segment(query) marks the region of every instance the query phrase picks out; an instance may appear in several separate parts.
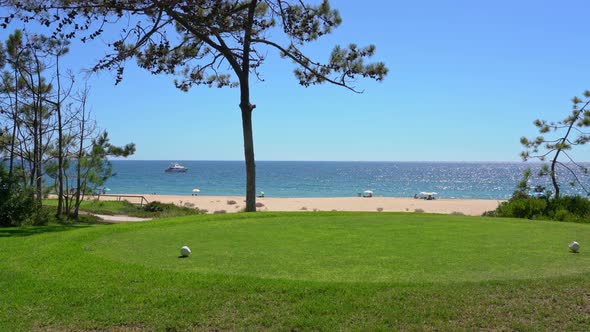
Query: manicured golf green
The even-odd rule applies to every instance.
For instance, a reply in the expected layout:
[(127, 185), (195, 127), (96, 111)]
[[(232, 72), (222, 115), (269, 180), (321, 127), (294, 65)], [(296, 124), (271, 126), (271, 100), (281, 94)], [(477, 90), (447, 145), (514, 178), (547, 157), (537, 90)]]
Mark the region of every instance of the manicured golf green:
[[(590, 225), (567, 223), (425, 214), (335, 213), (279, 213), (188, 216), (136, 224), (77, 227), (16, 228), (0, 229), (0, 322), (0, 330), (212, 330), (245, 329), (254, 330), (411, 329), (522, 329), (526, 330), (581, 329), (590, 325), (590, 245)], [(569, 253), (567, 246), (573, 239), (583, 244), (579, 254)], [(182, 245), (188, 245), (194, 253), (188, 258), (178, 257)]]
[[(337, 282), (429, 282), (474, 281), (552, 277), (590, 271), (590, 255), (571, 255), (566, 245), (573, 240), (590, 243), (590, 233), (585, 225), (556, 223), (532, 223), (528, 221), (500, 221), (478, 218), (441, 217), (426, 214), (386, 215), (366, 214), (306, 215), (296, 214), (252, 219), (225, 218), (220, 220), (186, 223), (165, 227), (151, 227), (106, 236), (86, 245), (97, 255), (125, 263), (131, 263), (172, 270), (278, 279)], [(188, 245), (194, 253), (189, 260), (176, 260), (181, 245)]]

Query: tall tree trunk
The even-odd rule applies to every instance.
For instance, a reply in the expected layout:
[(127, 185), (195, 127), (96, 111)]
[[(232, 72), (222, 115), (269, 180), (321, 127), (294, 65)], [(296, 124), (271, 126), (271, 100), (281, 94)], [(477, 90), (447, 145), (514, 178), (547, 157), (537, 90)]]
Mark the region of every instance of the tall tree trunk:
[[(74, 220), (78, 220), (80, 202), (81, 182), (81, 175), (82, 177), (81, 170), (81, 162), (83, 150), (83, 138), (81, 138), (80, 140), (80, 144), (76, 169), (77, 174), (76, 177), (76, 187), (75, 196), (74, 211), (72, 216)], [(84, 125), (82, 125), (83, 129)], [(83, 134), (81, 134), (82, 136), (83, 137)]]
[(42, 202), (42, 143), (43, 145), (42, 136), (42, 117), (41, 110), (39, 107), (38, 113), (39, 111), (36, 132), (37, 139), (36, 143), (35, 156), (35, 184), (36, 200), (39, 207), (41, 206)]
[(18, 123), (17, 118), (18, 120), (18, 92), (19, 94), (18, 87), (18, 72), (16, 68), (14, 73), (15, 83), (15, 100), (13, 112), (13, 124), (11, 141), (10, 150), (9, 173), (11, 177), (13, 175), (14, 165), (14, 152), (16, 141), (16, 131)]
[(242, 115), (242, 123), (244, 143), (244, 148), (246, 172), (246, 212), (256, 212), (256, 176), (254, 150), (252, 124), (252, 112), (256, 106), (250, 103), (249, 75), (250, 71), (250, 57), (252, 34), (252, 29), (254, 22), (254, 15), (257, 4), (257, 0), (252, 0), (248, 8), (248, 17), (244, 29), (245, 33), (244, 37), (242, 61), (240, 71), (237, 73), (240, 81), (240, 107)]
[(85, 113), (86, 97), (89, 90), (85, 89), (85, 94), (82, 99), (81, 106), (82, 117), (80, 124), (80, 136), (76, 167), (76, 184), (75, 199), (73, 216), (72, 216), (74, 220), (78, 220), (79, 212), (80, 201), (81, 197), (80, 195), (82, 190), (81, 189), (82, 168), (81, 161), (83, 157), (85, 134), (85, 126), (86, 122)]
[[(26, 170), (25, 157), (24, 158), (25, 152), (25, 148), (24, 148), (22, 140), (19, 140), (20, 161), (20, 166), (22, 171), (20, 172), (20, 176), (23, 186), (24, 189), (27, 189), (27, 175), (25, 171), (23, 170)], [(21, 136), (20, 127), (17, 133)]]
[(556, 178), (556, 165), (560, 154), (563, 149), (564, 144), (568, 141), (569, 135), (574, 125), (585, 108), (590, 102), (590, 101), (580, 110), (578, 110), (569, 122), (568, 128), (564, 136), (560, 141), (554, 157), (552, 160), (551, 165), (550, 175), (551, 179), (555, 192), (554, 198), (559, 200), (560, 194), (560, 188)]
[[(256, 212), (256, 175), (254, 151), (252, 123), (252, 111), (255, 107), (249, 103), (249, 96), (247, 84), (246, 85), (246, 94), (244, 94), (242, 87), (242, 102), (240, 105), (242, 117), (242, 123), (244, 143), (244, 149), (246, 172), (246, 212)], [(240, 85), (244, 88), (244, 83)]]
[[(33, 130), (33, 153), (32, 164), (29, 183), (30, 182), (31, 187), (35, 186), (35, 182), (37, 171), (37, 167), (39, 166), (37, 162), (38, 158), (38, 147), (39, 149), (38, 142), (39, 142), (38, 137), (38, 112), (36, 108), (36, 101), (33, 107), (33, 124), (32, 122)], [(33, 189), (33, 194), (35, 191)]]
[(35, 55), (36, 67), (36, 71), (38, 86), (37, 96), (38, 100), (36, 104), (36, 115), (37, 123), (36, 121), (37, 128), (35, 129), (37, 134), (36, 149), (36, 154), (35, 152), (36, 160), (35, 159), (36, 166), (35, 178), (36, 186), (36, 198), (38, 206), (41, 207), (42, 205), (42, 165), (43, 127), (43, 104), (42, 100), (43, 88), (41, 72), (42, 67), (39, 58)]
[(554, 196), (555, 199), (559, 199), (560, 195), (560, 188), (557, 182), (556, 175), (556, 169), (555, 169), (557, 158), (557, 153), (556, 156), (551, 165), (550, 176), (552, 183), (553, 186), (555, 191)]
[(64, 171), (63, 142), (63, 127), (61, 109), (61, 90), (60, 69), (59, 62), (60, 58), (59, 51), (56, 60), (57, 84), (57, 103), (56, 108), (58, 119), (58, 203), (56, 215), (58, 217), (62, 216), (63, 212), (64, 188), (64, 180), (63, 175)]
[(58, 101), (57, 113), (58, 117), (58, 203), (56, 215), (59, 217), (63, 214), (64, 186), (64, 179), (63, 175), (64, 171), (63, 144), (63, 128), (61, 112), (61, 103)]

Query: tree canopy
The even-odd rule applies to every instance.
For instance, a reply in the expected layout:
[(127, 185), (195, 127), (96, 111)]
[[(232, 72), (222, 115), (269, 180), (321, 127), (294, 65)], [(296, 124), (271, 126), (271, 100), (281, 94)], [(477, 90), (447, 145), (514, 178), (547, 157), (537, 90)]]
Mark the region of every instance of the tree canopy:
[(550, 160), (550, 164), (543, 167), (540, 173), (541, 176), (550, 176), (554, 190), (555, 198), (559, 198), (560, 192), (560, 185), (557, 176), (557, 172), (560, 167), (572, 176), (574, 180), (569, 183), (572, 185), (579, 185), (585, 193), (590, 195), (590, 191), (578, 177), (577, 173), (588, 174), (588, 168), (576, 162), (570, 153), (573, 148), (584, 145), (590, 141), (590, 134), (587, 130), (590, 125), (590, 112), (587, 108), (590, 103), (590, 91), (585, 91), (584, 94), (585, 101), (577, 97), (572, 98), (572, 111), (562, 120), (557, 122), (538, 119), (533, 122), (539, 131), (540, 135), (532, 139), (521, 137), (521, 143), (526, 149), (520, 154), (524, 161), (535, 159), (542, 161)]
[(383, 62), (367, 63), (366, 59), (374, 55), (375, 45), (361, 47), (352, 43), (346, 46), (335, 46), (326, 61), (319, 61), (306, 54), (305, 46), (332, 31), (342, 23), (339, 11), (332, 9), (328, 0), (312, 3), (301, 0), (187, 0), (183, 1), (153, 0), (108, 1), (70, 0), (53, 1), (15, 0), (0, 0), (4, 4), (13, 10), (4, 20), (5, 25), (15, 18), (28, 22), (34, 20), (53, 29), (54, 34), (79, 39), (85, 42), (95, 39), (111, 27), (119, 35), (106, 43), (112, 51), (94, 66), (94, 70), (110, 69), (116, 71), (118, 83), (123, 77), (126, 60), (134, 58), (139, 66), (155, 74), (170, 74), (176, 76), (174, 83), (180, 90), (187, 91), (194, 85), (239, 87), (247, 178), (246, 193), (246, 211), (255, 211), (255, 168), (251, 113), (256, 106), (250, 102), (250, 75), (260, 79), (262, 65), (271, 51), (294, 63), (294, 75), (299, 84), (306, 87), (327, 82), (360, 93), (355, 84), (357, 78), (369, 78), (379, 81), (383, 80), (388, 71)]

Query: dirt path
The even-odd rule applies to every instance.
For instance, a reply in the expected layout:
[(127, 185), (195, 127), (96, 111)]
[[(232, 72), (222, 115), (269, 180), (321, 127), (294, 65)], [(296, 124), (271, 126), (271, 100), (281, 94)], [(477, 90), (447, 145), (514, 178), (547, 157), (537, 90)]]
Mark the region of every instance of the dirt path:
[(144, 218), (132, 217), (124, 215), (112, 215), (92, 214), (95, 216), (101, 219), (105, 222), (110, 223), (114, 223), (135, 222), (139, 222), (152, 220), (152, 218)]

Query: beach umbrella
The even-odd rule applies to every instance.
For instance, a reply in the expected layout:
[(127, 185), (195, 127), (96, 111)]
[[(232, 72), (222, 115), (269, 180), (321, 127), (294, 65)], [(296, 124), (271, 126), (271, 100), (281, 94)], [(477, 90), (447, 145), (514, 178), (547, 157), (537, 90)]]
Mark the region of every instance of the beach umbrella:
[(199, 193), (200, 191), (200, 189), (196, 188), (191, 191), (194, 193)]
[(373, 195), (373, 191), (369, 190), (365, 190), (364, 192), (363, 190), (363, 195), (361, 196), (366, 197), (372, 197)]

